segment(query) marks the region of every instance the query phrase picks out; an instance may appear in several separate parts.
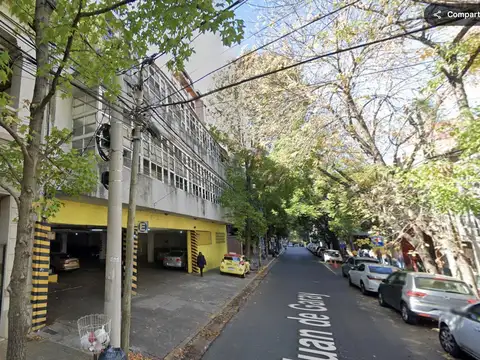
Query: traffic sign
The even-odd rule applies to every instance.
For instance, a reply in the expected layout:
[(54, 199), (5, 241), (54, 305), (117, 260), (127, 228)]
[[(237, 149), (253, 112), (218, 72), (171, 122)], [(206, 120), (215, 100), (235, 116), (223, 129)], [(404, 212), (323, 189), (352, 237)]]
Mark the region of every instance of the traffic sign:
[(139, 222), (138, 227), (138, 233), (148, 233), (149, 228), (148, 227), (148, 222)]

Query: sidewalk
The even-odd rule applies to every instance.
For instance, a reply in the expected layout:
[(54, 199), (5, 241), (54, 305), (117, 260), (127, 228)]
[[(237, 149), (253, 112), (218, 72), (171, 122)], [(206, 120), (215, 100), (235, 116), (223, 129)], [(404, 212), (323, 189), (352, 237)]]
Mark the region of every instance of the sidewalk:
[[(27, 360), (58, 360), (62, 359), (75, 360), (91, 360), (93, 356), (57, 343), (39, 339), (40, 340), (29, 340), (27, 344)], [(0, 340), (0, 359), (5, 359), (6, 357), (7, 340)]]
[[(156, 359), (164, 357), (180, 344), (197, 333), (204, 326), (254, 279), (257, 272), (253, 272), (244, 279), (235, 276), (221, 275), (216, 269), (206, 273), (203, 278), (197, 275), (190, 275), (178, 272), (171, 272), (167, 276), (163, 275), (155, 281), (152, 276), (149, 283), (142, 282), (142, 276), (140, 276), (138, 295), (132, 299), (132, 316), (131, 349)], [(43, 357), (28, 357), (28, 359), (50, 360), (65, 359), (69, 356), (69, 360), (86, 359), (83, 354), (74, 350), (79, 346), (78, 334), (76, 326), (77, 314), (72, 314), (70, 319), (68, 316), (58, 320), (38, 333), (43, 339), (53, 342), (52, 348), (59, 346), (58, 350), (53, 350), (49, 353), (57, 355), (51, 357), (47, 357), (47, 352), (43, 352)], [(49, 341), (43, 341), (35, 345), (33, 351), (38, 354), (42, 353), (41, 347), (48, 347)], [(96, 305), (91, 308), (91, 313), (102, 312), (102, 308), (97, 310)], [(271, 261), (271, 257), (261, 262), (264, 266)], [(58, 354), (67, 354), (59, 358)], [(69, 355), (65, 351), (69, 351), (73, 355)]]

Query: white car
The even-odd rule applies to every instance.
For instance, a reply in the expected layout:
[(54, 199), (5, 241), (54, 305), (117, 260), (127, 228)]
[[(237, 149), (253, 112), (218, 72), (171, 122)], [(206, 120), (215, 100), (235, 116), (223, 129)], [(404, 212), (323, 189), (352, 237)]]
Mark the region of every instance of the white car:
[(392, 266), (380, 264), (368, 263), (361, 263), (358, 265), (353, 267), (348, 273), (348, 278), (350, 286), (356, 286), (360, 288), (362, 293), (366, 294), (370, 292), (375, 292), (377, 294), (380, 283), (390, 275), (395, 272), (399, 270), (399, 269)]
[(316, 253), (316, 251), (319, 246), (319, 244), (317, 243), (310, 243), (307, 245), (307, 249), (311, 251), (312, 253)]
[(337, 262), (343, 262), (343, 259), (339, 251), (335, 250), (325, 250), (323, 254), (323, 261), (328, 262), (328, 261)]
[(475, 359), (480, 359), (480, 302), (479, 302), (457, 309), (453, 309), (449, 312), (445, 312), (440, 316), (439, 323), (439, 340), (441, 345), (446, 352), (456, 358), (460, 356), (462, 352), (468, 353)]

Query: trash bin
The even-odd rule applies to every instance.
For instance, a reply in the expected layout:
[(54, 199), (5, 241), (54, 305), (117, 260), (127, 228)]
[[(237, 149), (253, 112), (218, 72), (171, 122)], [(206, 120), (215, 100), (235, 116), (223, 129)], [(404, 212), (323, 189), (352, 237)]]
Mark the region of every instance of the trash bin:
[(121, 348), (115, 348), (109, 347), (103, 351), (98, 357), (98, 360), (127, 360), (127, 356)]

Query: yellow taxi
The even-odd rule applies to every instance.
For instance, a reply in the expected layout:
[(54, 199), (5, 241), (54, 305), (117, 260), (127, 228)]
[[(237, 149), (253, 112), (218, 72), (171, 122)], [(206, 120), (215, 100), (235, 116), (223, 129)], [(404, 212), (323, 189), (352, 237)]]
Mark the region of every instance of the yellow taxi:
[(221, 262), (220, 269), (220, 273), (225, 273), (237, 275), (244, 277), (250, 272), (250, 262), (242, 255), (235, 253), (229, 253), (225, 254)]

